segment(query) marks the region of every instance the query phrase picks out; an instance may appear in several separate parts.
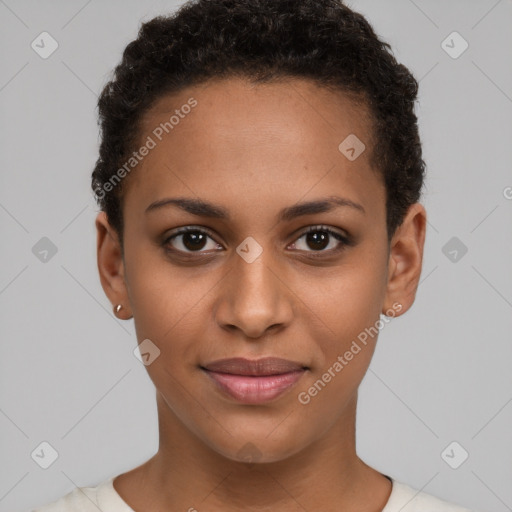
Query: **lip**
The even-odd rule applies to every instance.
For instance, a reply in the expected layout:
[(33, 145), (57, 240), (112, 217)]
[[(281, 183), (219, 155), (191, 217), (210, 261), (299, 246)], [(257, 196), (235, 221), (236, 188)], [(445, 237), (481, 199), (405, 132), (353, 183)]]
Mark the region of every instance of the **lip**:
[(252, 360), (243, 358), (231, 358), (218, 360), (203, 366), (206, 370), (215, 372), (238, 375), (249, 376), (265, 376), (278, 375), (304, 369), (305, 366), (297, 362), (274, 357), (267, 357), (256, 360)]
[(254, 360), (250, 360), (242, 358), (222, 359), (200, 367), (216, 385), (219, 390), (240, 402), (248, 404), (255, 404), (267, 402), (280, 396), (293, 387), (308, 368), (297, 362), (271, 357)]

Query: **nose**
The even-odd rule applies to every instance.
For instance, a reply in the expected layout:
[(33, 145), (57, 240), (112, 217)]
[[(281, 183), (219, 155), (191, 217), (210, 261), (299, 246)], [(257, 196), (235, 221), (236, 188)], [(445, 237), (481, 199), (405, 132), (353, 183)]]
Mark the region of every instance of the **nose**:
[(217, 322), (223, 329), (242, 332), (248, 338), (259, 338), (271, 331), (275, 333), (290, 324), (293, 314), (293, 294), (286, 284), (285, 278), (271, 258), (266, 258), (265, 251), (255, 260), (249, 263), (237, 255), (234, 255), (233, 267), (222, 283), (216, 306), (215, 317)]

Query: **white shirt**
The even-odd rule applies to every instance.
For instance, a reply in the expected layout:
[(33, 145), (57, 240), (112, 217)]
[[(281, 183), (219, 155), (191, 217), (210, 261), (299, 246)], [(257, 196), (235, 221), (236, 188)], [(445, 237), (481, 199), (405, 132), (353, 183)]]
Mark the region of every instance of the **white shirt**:
[[(93, 487), (78, 487), (59, 499), (41, 507), (32, 510), (31, 512), (99, 512), (135, 512), (131, 507), (122, 499), (113, 486), (114, 476)], [(382, 512), (474, 512), (469, 509), (440, 499), (434, 496), (415, 489), (390, 477), (392, 484), (392, 491)]]

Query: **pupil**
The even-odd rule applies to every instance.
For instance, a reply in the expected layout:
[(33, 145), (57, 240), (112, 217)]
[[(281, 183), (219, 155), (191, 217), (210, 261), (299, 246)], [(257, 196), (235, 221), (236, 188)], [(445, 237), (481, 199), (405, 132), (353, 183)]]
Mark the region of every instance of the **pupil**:
[(328, 240), (329, 234), (324, 231), (318, 231), (316, 232), (308, 233), (307, 238), (307, 243), (311, 245), (309, 246), (314, 249), (322, 249), (328, 246)]
[(202, 233), (196, 232), (191, 232), (183, 234), (183, 243), (185, 247), (190, 250), (195, 250), (204, 248), (206, 237)]

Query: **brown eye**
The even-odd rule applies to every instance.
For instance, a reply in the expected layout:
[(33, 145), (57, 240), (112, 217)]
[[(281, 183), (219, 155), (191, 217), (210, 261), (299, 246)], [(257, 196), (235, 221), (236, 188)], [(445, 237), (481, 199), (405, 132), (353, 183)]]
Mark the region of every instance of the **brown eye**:
[[(203, 249), (214, 250), (220, 246), (211, 237), (208, 233), (200, 229), (192, 227), (187, 227), (179, 230), (164, 241), (164, 246), (170, 246), (170, 250), (188, 253), (193, 252), (202, 252)], [(207, 247), (209, 242), (210, 247)]]
[(294, 248), (306, 252), (316, 252), (329, 253), (342, 249), (347, 245), (351, 245), (349, 238), (331, 229), (321, 226), (313, 226), (300, 236), (294, 244)]
[(305, 240), (307, 245), (311, 248), (315, 250), (321, 250), (325, 249), (328, 245), (330, 240), (331, 235), (324, 231), (316, 231), (318, 232), (313, 232), (305, 234)]

